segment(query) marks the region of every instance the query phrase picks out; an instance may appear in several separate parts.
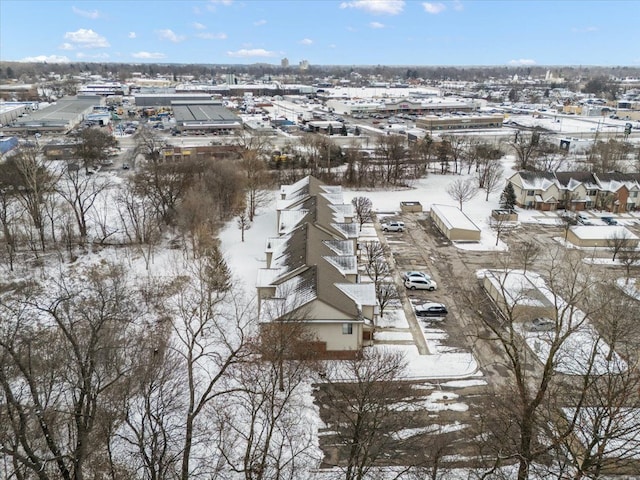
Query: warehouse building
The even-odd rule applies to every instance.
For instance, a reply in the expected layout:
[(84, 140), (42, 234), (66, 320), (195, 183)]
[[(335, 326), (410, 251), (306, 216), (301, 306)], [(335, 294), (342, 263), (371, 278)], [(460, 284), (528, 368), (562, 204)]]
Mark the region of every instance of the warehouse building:
[(175, 101), (171, 103), (178, 131), (197, 131), (216, 132), (222, 134), (228, 134), (233, 132), (242, 128), (242, 122), (241, 118), (222, 105), (220, 102), (212, 101)]
[(215, 96), (208, 93), (168, 93), (146, 94), (134, 94), (135, 105), (140, 108), (151, 107), (169, 107), (172, 102), (184, 102), (191, 101), (195, 102), (202, 101), (211, 101)]
[(56, 102), (46, 107), (32, 112), (14, 120), (9, 125), (5, 125), (2, 129), (3, 132), (12, 133), (31, 134), (41, 132), (50, 132), (67, 133), (84, 120), (86, 116), (93, 112), (93, 107), (99, 105), (104, 105), (104, 97), (94, 96), (80, 96), (74, 97), (68, 96), (60, 99)]

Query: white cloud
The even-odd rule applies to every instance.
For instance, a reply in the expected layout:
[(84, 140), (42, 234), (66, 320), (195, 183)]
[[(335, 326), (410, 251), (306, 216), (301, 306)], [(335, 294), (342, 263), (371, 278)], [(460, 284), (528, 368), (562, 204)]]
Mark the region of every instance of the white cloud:
[(183, 41), (187, 38), (183, 35), (178, 35), (170, 29), (163, 29), (155, 31), (161, 39), (170, 41), (174, 43), (178, 43)]
[(131, 53), (132, 58), (143, 59), (162, 59), (166, 57), (166, 55), (165, 54), (156, 52), (151, 52), (141, 51), (139, 52)]
[(135, 32), (129, 32), (128, 37), (130, 39), (135, 39), (137, 36)]
[(312, 40), (308, 38), (305, 38), (299, 42), (300, 44), (305, 45), (312, 45), (314, 43), (313, 40)]
[(453, 3), (453, 9), (457, 11), (461, 11), (464, 10), (464, 7), (461, 1), (459, 0), (454, 0)]
[(207, 5), (207, 9), (212, 12), (215, 12), (218, 5), (226, 6), (230, 6), (233, 2), (232, 0), (209, 0), (209, 2)]
[(223, 40), (227, 38), (227, 34), (222, 32), (220, 33), (215, 33), (217, 34), (207, 32), (204, 32), (196, 34), (196, 37), (203, 39), (210, 40)]
[(598, 27), (592, 26), (589, 26), (585, 27), (577, 28), (575, 27), (570, 30), (574, 33), (586, 33), (595, 32), (599, 30)]
[(381, 29), (385, 27), (385, 25), (379, 22), (370, 22), (369, 25), (371, 28), (376, 29)]
[(75, 48), (72, 44), (65, 42), (59, 48), (62, 50), (74, 50)]
[(404, 0), (354, 0), (340, 3), (340, 8), (344, 9), (347, 8), (353, 8), (363, 10), (369, 13), (377, 15), (382, 14), (396, 15), (402, 12), (404, 8), (405, 2)]
[(261, 20), (256, 21), (252, 24), (255, 26), (261, 26), (267, 24), (267, 21), (265, 19), (261, 19)]
[(66, 32), (63, 39), (67, 40), (77, 48), (108, 48), (110, 45), (104, 36), (102, 36), (90, 29), (80, 29), (74, 32)]
[(515, 60), (510, 60), (509, 63), (511, 65), (518, 66), (522, 66), (535, 65), (536, 61), (532, 59), (517, 59)]
[(192, 24), (195, 29), (199, 30), (203, 30), (207, 28), (204, 24), (197, 22), (195, 22)]
[(82, 52), (78, 52), (75, 56), (79, 59), (85, 59), (104, 60), (110, 58), (109, 54), (108, 53), (88, 54)]
[(337, 48), (337, 45), (335, 44), (331, 44), (330, 43), (329, 48), (333, 49)]
[(264, 49), (242, 49), (235, 51), (228, 51), (227, 54), (230, 57), (238, 57), (242, 58), (253, 57), (272, 57), (276, 56), (276, 52), (269, 51)]
[(425, 2), (422, 4), (424, 9), (427, 13), (434, 14), (438, 14), (445, 10), (446, 8), (445, 4), (439, 3), (433, 3)]
[(97, 19), (101, 17), (101, 13), (97, 10), (93, 10), (89, 11), (80, 9), (75, 7), (76, 6), (72, 6), (72, 11), (77, 15), (87, 18), (93, 19)]
[(26, 57), (20, 60), (20, 62), (27, 62), (34, 63), (32, 62), (41, 63), (67, 63), (70, 61), (68, 57), (64, 56), (52, 55), (47, 56), (45, 55), (41, 55), (37, 56), (31, 57)]

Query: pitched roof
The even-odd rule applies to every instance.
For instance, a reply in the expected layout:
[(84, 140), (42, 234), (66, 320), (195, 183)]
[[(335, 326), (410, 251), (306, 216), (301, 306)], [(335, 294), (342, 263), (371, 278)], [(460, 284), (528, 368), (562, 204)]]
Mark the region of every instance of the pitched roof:
[(519, 174), (522, 180), (523, 189), (532, 190), (547, 190), (552, 185), (556, 183), (556, 178), (554, 172), (540, 172), (520, 171)]

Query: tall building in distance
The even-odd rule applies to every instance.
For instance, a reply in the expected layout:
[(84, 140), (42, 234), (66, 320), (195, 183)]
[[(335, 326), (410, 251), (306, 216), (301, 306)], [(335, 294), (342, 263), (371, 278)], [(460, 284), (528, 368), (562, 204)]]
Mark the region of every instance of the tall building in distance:
[(281, 60), (281, 67), (286, 69), (287, 68), (289, 67), (289, 61), (286, 57)]
[(308, 60), (301, 60), (299, 64), (299, 69), (302, 70), (308, 70), (309, 68), (309, 64)]

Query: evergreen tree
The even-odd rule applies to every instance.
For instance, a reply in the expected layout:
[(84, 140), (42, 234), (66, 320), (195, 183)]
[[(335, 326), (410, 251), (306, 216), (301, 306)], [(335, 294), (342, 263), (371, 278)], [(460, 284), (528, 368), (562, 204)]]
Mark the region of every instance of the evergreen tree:
[(508, 182), (503, 191), (500, 198), (500, 202), (501, 208), (508, 209), (510, 210), (514, 208), (516, 203), (516, 197), (514, 189), (512, 183)]

